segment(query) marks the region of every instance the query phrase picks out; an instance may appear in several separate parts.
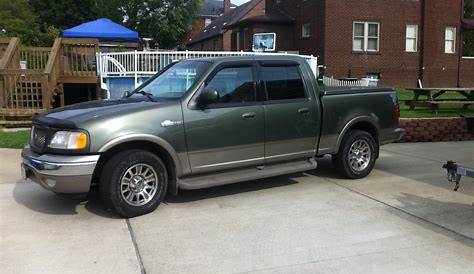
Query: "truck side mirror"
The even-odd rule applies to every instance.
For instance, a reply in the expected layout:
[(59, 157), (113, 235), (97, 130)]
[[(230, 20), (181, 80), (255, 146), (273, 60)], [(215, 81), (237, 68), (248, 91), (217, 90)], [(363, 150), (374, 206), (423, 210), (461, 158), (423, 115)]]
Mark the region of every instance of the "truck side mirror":
[(218, 91), (214, 88), (210, 86), (208, 86), (204, 88), (199, 96), (198, 100), (198, 104), (201, 106), (204, 106), (217, 102), (218, 98), (219, 100), (219, 95)]

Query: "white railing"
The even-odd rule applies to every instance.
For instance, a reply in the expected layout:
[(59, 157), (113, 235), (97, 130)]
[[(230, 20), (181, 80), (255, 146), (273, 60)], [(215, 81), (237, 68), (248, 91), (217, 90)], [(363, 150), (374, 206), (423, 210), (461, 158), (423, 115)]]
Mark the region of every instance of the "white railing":
[(324, 86), (333, 87), (360, 87), (377, 86), (377, 81), (375, 80), (370, 79), (366, 78), (363, 78), (359, 80), (340, 80), (329, 77), (323, 76), (323, 82)]
[[(133, 77), (135, 80), (135, 86), (138, 86), (139, 77), (143, 77), (150, 76), (156, 73), (172, 62), (185, 59), (209, 57), (236, 56), (267, 55), (294, 55), (296, 54), (278, 53), (267, 53), (245, 52), (193, 51), (134, 51), (132, 52), (98, 53), (97, 56), (97, 72), (101, 80), (108, 77)], [(318, 61), (317, 57), (306, 55), (297, 55), (306, 59), (316, 76), (318, 72)]]

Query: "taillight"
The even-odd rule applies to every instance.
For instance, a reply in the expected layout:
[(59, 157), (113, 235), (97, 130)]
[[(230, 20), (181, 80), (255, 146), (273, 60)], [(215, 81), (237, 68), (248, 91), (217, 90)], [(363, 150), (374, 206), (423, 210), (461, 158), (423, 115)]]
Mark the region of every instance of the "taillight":
[(400, 106), (398, 102), (397, 101), (394, 105), (393, 111), (393, 115), (396, 122), (399, 123), (400, 115)]

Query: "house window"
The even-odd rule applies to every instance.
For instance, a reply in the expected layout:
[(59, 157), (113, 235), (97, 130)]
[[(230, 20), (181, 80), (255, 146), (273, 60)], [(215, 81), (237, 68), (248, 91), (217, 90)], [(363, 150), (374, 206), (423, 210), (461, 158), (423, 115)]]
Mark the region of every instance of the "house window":
[(409, 52), (417, 52), (418, 48), (417, 49), (418, 31), (418, 25), (407, 25), (406, 28), (406, 51)]
[(210, 25), (212, 21), (210, 18), (205, 18), (204, 25), (204, 27), (206, 27)]
[(456, 35), (456, 27), (447, 27), (445, 31), (445, 53), (455, 53)]
[(311, 37), (311, 24), (309, 23), (307, 23), (302, 25), (302, 36), (303, 38), (307, 38)]
[(358, 51), (375, 52), (379, 51), (379, 42), (380, 30), (379, 23), (371, 22), (354, 22), (353, 27), (353, 50)]

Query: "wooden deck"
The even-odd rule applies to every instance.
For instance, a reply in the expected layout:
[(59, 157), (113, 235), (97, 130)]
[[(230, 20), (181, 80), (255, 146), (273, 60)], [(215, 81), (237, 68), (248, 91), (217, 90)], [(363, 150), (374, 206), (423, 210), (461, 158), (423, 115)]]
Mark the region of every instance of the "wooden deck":
[(64, 84), (98, 84), (95, 56), (98, 51), (98, 39), (73, 39), (57, 38), (51, 47), (22, 47), (19, 38), (0, 38), (0, 125), (13, 124), (15, 116), (21, 119), (52, 108), (53, 102), (60, 106), (64, 106)]

